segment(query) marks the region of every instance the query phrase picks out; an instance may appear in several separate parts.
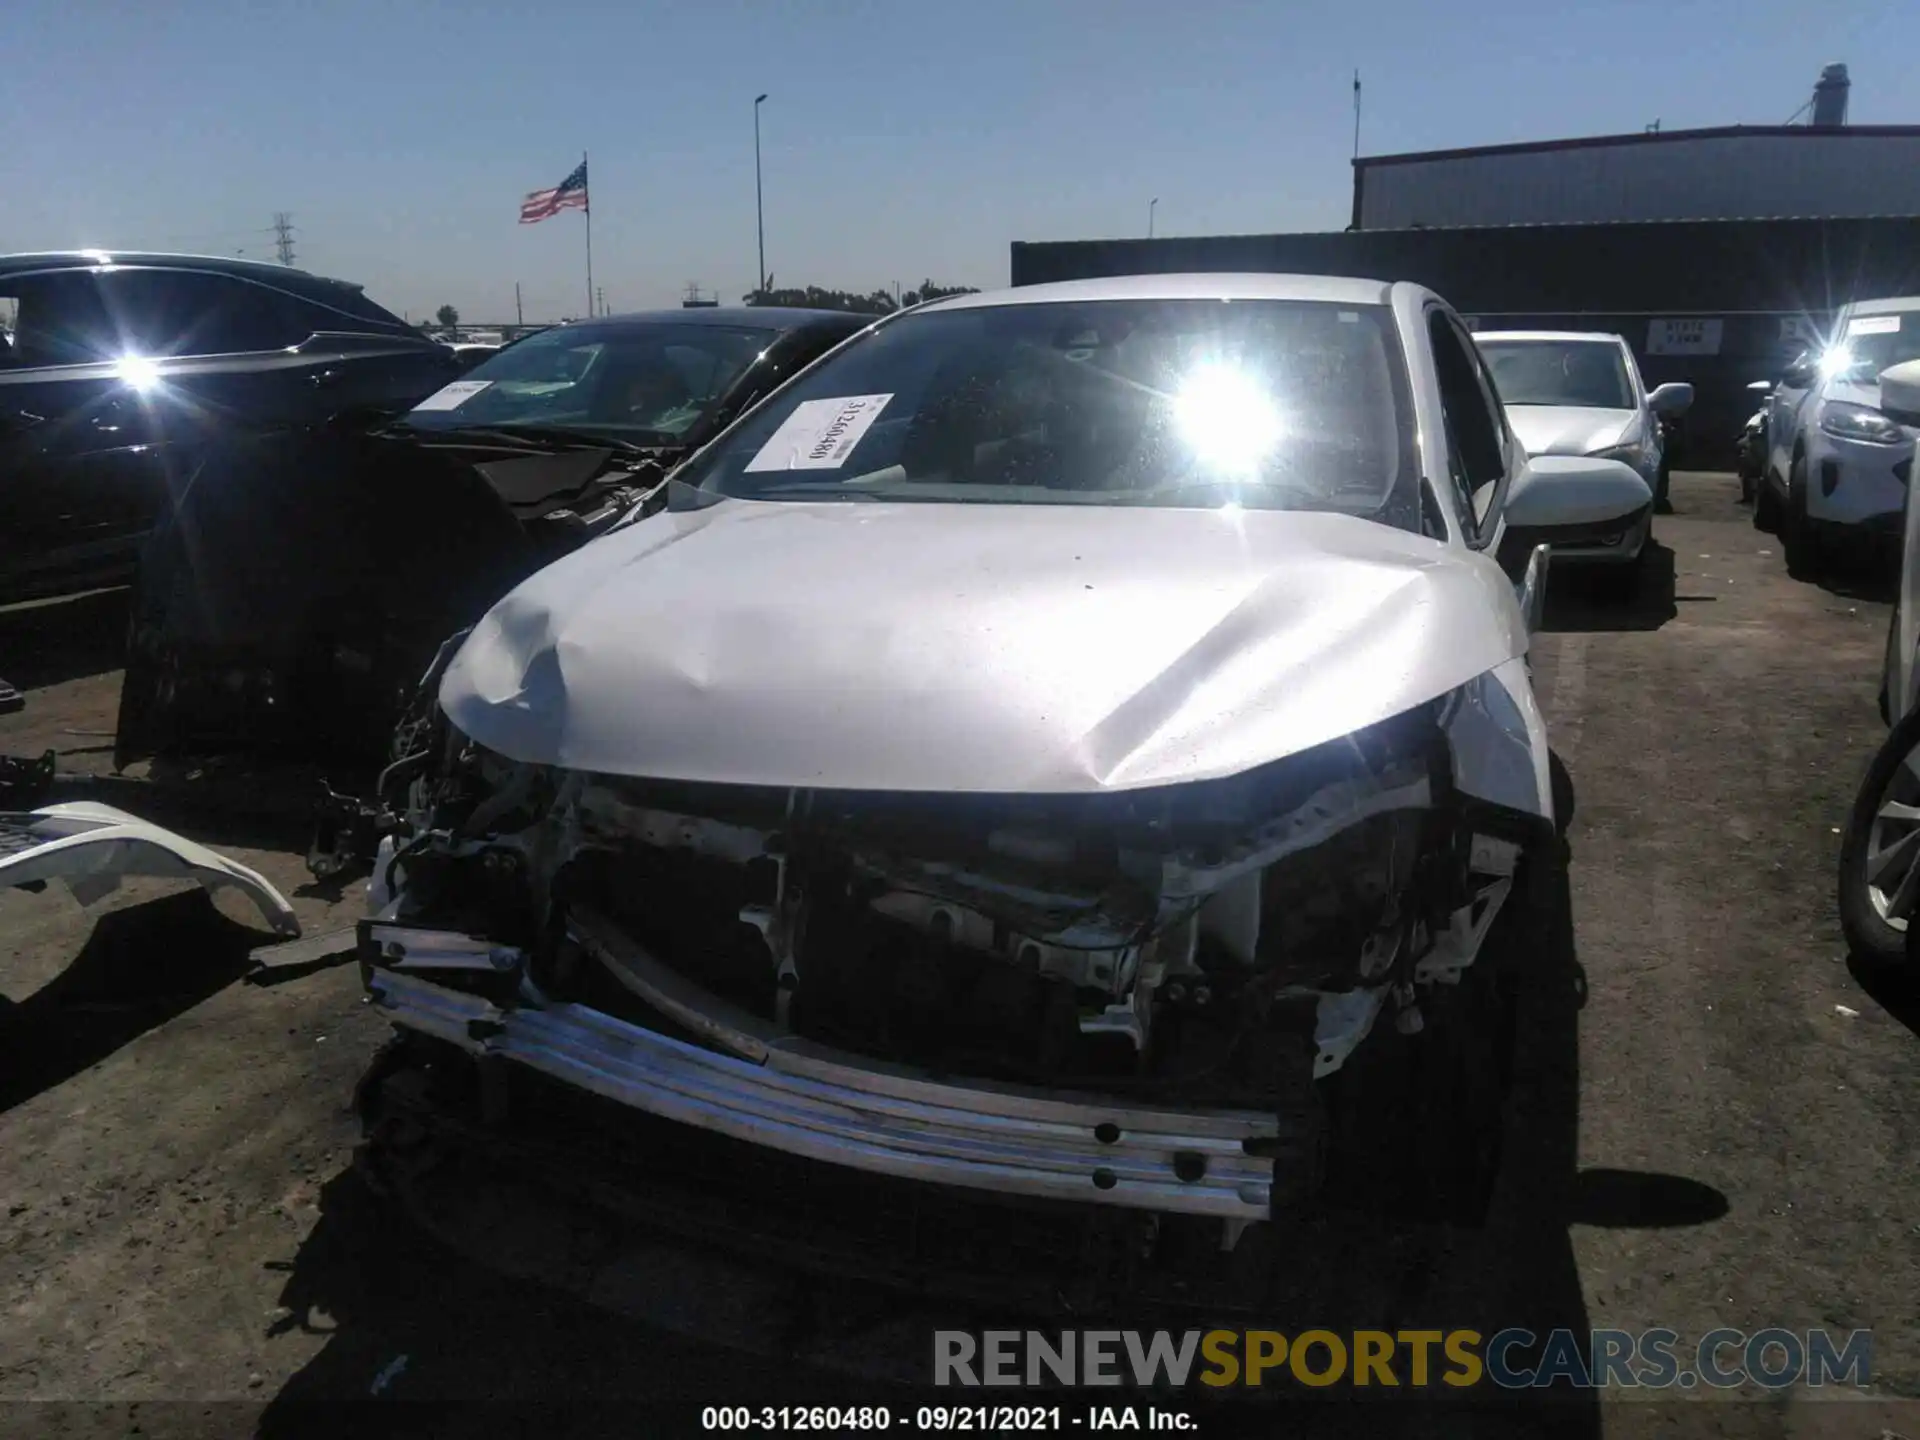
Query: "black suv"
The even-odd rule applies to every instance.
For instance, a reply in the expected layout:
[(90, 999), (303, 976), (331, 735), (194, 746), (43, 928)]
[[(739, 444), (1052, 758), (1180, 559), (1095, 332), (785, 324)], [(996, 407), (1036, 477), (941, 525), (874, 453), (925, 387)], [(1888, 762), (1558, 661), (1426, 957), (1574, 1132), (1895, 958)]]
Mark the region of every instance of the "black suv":
[(359, 286), (268, 263), (174, 255), (89, 252), (0, 256), (0, 318), (12, 310), (12, 334), (0, 330), (0, 603), (130, 580), (143, 538), (212, 439), (401, 412), (460, 373), (454, 354), (365, 297)]

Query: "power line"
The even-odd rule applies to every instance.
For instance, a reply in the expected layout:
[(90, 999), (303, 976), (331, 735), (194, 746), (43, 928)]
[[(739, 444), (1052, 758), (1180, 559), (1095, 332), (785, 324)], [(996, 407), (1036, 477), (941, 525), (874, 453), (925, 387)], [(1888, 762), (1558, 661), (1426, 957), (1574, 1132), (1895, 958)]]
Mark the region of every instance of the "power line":
[(275, 212), (273, 228), (275, 234), (278, 259), (283, 266), (291, 267), (295, 259), (292, 218), (290, 212)]

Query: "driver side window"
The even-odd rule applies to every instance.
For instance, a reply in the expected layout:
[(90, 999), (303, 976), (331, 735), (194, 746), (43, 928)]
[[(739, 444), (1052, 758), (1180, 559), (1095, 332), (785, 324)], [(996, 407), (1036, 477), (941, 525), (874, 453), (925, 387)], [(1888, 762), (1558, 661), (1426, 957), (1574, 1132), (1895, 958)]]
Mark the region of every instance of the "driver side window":
[(1504, 420), (1471, 340), (1445, 312), (1437, 309), (1428, 312), (1428, 330), (1440, 392), (1448, 465), (1448, 480), (1455, 494), (1456, 508), (1470, 542), (1477, 542), (1491, 499), (1506, 467)]

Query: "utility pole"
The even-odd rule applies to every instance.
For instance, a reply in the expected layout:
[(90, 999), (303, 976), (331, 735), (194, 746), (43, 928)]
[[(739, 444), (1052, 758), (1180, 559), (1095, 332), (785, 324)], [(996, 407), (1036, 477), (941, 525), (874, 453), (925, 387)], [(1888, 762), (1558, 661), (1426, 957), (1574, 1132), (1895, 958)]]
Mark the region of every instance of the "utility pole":
[(760, 107), (769, 98), (765, 92), (755, 98), (753, 108), (755, 145), (756, 213), (758, 244), (758, 272), (757, 293), (764, 300), (767, 284), (764, 245), (764, 219), (761, 156)]
[(516, 326), (524, 326), (524, 315), (522, 305), (520, 282), (516, 282), (515, 288), (516, 306)]
[(275, 233), (278, 258), (282, 265), (291, 267), (295, 259), (292, 217), (290, 212), (275, 212), (273, 228)]
[(1151, 240), (1154, 236), (1155, 222), (1155, 214), (1158, 202), (1158, 197), (1150, 198), (1149, 213), (1149, 223), (1147, 229), (1147, 238)]

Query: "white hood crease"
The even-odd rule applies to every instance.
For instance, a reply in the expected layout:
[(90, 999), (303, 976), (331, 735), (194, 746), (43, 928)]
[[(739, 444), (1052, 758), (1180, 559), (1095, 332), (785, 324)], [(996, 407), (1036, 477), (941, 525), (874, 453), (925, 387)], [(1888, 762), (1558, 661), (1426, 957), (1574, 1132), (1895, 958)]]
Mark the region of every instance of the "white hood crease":
[(519, 761), (632, 777), (772, 786), (982, 793), (1083, 793), (1225, 777), (1342, 736), (1446, 693), (1524, 653), (1528, 642), (1508, 582), (1491, 561), (1384, 525), (1333, 514), (1114, 507), (727, 501), (699, 511), (662, 513), (606, 536), (522, 583), (478, 624), (447, 671), (439, 697), (451, 722), (479, 744)]

